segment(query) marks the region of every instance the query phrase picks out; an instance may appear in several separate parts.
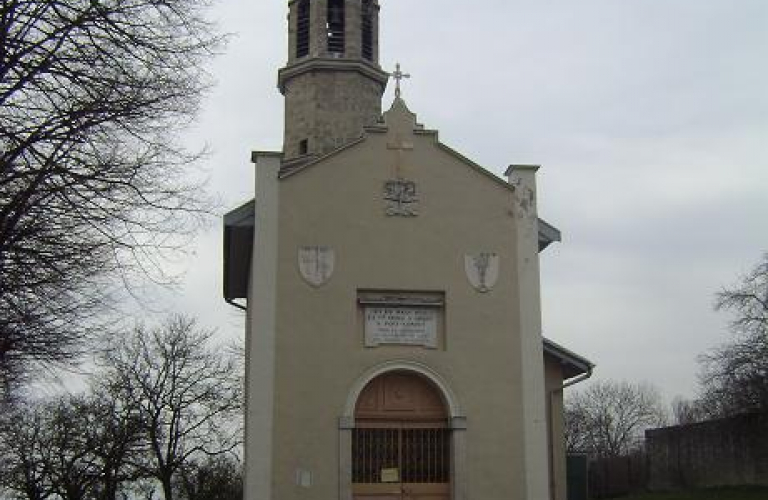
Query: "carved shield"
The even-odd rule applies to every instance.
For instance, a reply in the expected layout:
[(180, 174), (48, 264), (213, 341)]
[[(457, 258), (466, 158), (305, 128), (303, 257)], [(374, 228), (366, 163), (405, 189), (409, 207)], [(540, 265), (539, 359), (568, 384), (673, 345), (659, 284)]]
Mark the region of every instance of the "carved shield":
[(497, 281), (499, 273), (499, 256), (494, 253), (484, 253), (486, 252), (473, 255), (469, 254), (465, 255), (465, 271), (469, 282), (475, 289), (482, 293), (487, 292), (493, 288)]
[(305, 246), (298, 249), (298, 260), (299, 270), (302, 277), (306, 282), (313, 286), (318, 287), (326, 283), (330, 278), (334, 269), (335, 258), (333, 248), (322, 246)]

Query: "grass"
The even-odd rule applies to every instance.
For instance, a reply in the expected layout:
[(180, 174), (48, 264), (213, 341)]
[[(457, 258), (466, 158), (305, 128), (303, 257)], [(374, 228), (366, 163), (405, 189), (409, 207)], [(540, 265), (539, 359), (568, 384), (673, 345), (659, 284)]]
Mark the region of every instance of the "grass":
[(646, 493), (627, 496), (616, 500), (768, 500), (768, 487), (751, 487), (726, 487), (694, 490), (678, 492), (666, 492)]

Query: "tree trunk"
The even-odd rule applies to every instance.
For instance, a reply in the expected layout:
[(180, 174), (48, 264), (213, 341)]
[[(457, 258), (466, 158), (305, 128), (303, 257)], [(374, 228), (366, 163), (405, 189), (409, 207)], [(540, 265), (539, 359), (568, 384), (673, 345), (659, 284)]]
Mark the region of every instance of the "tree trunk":
[(161, 478), (161, 482), (163, 490), (164, 498), (166, 500), (173, 500), (172, 478), (173, 477), (169, 474)]

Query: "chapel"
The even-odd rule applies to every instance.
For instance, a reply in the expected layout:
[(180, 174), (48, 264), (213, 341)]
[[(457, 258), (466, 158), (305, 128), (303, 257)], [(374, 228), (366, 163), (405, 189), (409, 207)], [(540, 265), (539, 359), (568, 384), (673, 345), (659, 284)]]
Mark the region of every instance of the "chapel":
[[(542, 337), (539, 274), (539, 254), (561, 238), (560, 231), (540, 218), (537, 212), (536, 165), (511, 165), (502, 179), (439, 141), (438, 132), (419, 123), (402, 96), (399, 82), (406, 76), (398, 67), (390, 74), (379, 66), (379, 5), (377, 0), (291, 0), (288, 4), (289, 58), (276, 79), (285, 100), (284, 144), (281, 151), (256, 151), (251, 155), (256, 171), (254, 198), (224, 217), (224, 299), (246, 311), (246, 390), (245, 499), (250, 500), (566, 500), (562, 389), (592, 375), (590, 361)], [(390, 79), (394, 79), (395, 99), (382, 114), (382, 96)]]

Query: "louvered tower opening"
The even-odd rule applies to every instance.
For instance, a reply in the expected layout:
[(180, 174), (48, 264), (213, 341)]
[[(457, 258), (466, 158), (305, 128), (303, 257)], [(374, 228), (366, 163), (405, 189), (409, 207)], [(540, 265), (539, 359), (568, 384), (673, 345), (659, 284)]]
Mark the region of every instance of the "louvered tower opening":
[(328, 0), (327, 9), (327, 29), (328, 51), (333, 54), (343, 54), (345, 50), (345, 17), (344, 0)]
[(307, 56), (309, 53), (310, 16), (310, 0), (299, 0), (297, 11), (296, 42), (296, 57), (301, 58)]
[(372, 0), (362, 0), (361, 17), (362, 55), (364, 59), (371, 61), (373, 60), (373, 4)]

